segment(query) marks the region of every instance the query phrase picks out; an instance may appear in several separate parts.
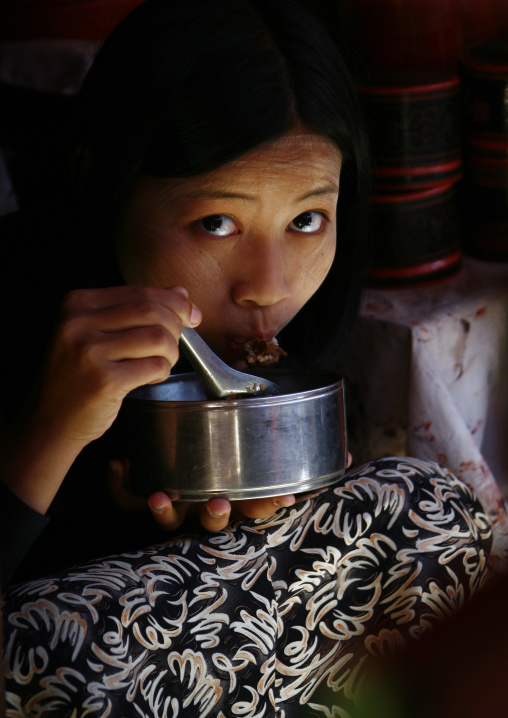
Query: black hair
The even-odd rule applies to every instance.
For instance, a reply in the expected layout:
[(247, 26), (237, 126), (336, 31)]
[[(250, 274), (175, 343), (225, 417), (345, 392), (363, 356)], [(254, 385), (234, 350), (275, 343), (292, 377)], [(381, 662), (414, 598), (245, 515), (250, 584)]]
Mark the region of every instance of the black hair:
[(101, 48), (80, 92), (80, 126), (79, 145), (82, 149), (76, 172), (85, 215), (92, 220), (91, 234), (112, 260), (112, 236), (136, 179), (141, 174), (177, 178), (211, 171), (301, 124), (330, 138), (343, 154), (338, 211), (338, 244), (333, 266), (323, 285), (280, 335), (280, 344), (299, 362), (318, 366), (328, 363), (344, 343), (358, 311), (367, 247), (366, 214), (370, 171), (368, 147), (355, 85), (331, 36), (313, 14), (293, 0), (146, 0), (118, 25)]

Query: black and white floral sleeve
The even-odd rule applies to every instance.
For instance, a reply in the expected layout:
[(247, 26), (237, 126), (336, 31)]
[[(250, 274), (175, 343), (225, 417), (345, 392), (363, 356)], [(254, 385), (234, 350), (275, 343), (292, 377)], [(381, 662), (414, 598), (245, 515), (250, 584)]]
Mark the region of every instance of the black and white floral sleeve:
[(492, 540), (491, 526), (480, 504), (465, 485), (440, 466), (397, 456), (372, 462), (352, 471), (332, 487), (305, 497), (268, 520), (245, 520), (227, 531), (184, 538), (128, 554), (108, 557), (45, 579), (13, 586), (4, 599), (4, 668), (8, 717), (194, 718), (252, 718), (316, 716), (342, 718), (358, 686), (366, 660), (398, 650), (462, 606), (482, 584)]

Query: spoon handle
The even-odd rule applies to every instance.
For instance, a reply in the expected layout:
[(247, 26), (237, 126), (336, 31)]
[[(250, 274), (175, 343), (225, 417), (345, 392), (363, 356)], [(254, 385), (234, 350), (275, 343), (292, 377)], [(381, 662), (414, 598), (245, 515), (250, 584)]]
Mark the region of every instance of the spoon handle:
[(183, 352), (199, 376), (201, 381), (204, 385), (205, 393), (209, 396), (221, 398), (227, 394), (227, 376), (231, 369), (218, 357), (214, 354), (208, 345), (204, 342), (196, 331), (190, 328), (183, 327), (180, 342), (180, 346)]
[(183, 327), (180, 342), (180, 347), (200, 378), (208, 398), (224, 398), (232, 394), (273, 395), (280, 393), (280, 389), (269, 381), (232, 369), (215, 354), (194, 329)]

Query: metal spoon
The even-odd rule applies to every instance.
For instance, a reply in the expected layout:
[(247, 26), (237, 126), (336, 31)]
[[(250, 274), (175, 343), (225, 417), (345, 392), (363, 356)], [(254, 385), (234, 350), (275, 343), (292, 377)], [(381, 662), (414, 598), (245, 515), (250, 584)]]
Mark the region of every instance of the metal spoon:
[(282, 390), (274, 383), (262, 378), (254, 376), (232, 369), (217, 356), (200, 337), (196, 331), (183, 326), (180, 341), (180, 347), (198, 375), (204, 387), (206, 396), (210, 399), (224, 399), (232, 396), (249, 397), (275, 396), (281, 394)]

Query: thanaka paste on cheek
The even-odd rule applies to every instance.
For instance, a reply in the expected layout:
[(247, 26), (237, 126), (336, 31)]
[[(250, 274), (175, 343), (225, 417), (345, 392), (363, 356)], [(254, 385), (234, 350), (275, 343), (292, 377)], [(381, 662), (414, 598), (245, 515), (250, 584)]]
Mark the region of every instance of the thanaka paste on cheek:
[[(190, 299), (194, 301), (196, 293), (190, 285), (188, 278), (199, 277), (200, 294), (204, 289), (216, 287), (220, 277), (220, 270), (217, 260), (203, 248), (189, 253), (188, 238), (180, 236), (178, 228), (167, 231), (164, 225), (160, 225), (153, 216), (143, 209), (128, 213), (123, 234), (117, 245), (120, 266), (126, 282), (130, 284), (139, 283), (163, 287), (183, 286), (189, 291)], [(141, 236), (144, 241), (138, 241)]]

